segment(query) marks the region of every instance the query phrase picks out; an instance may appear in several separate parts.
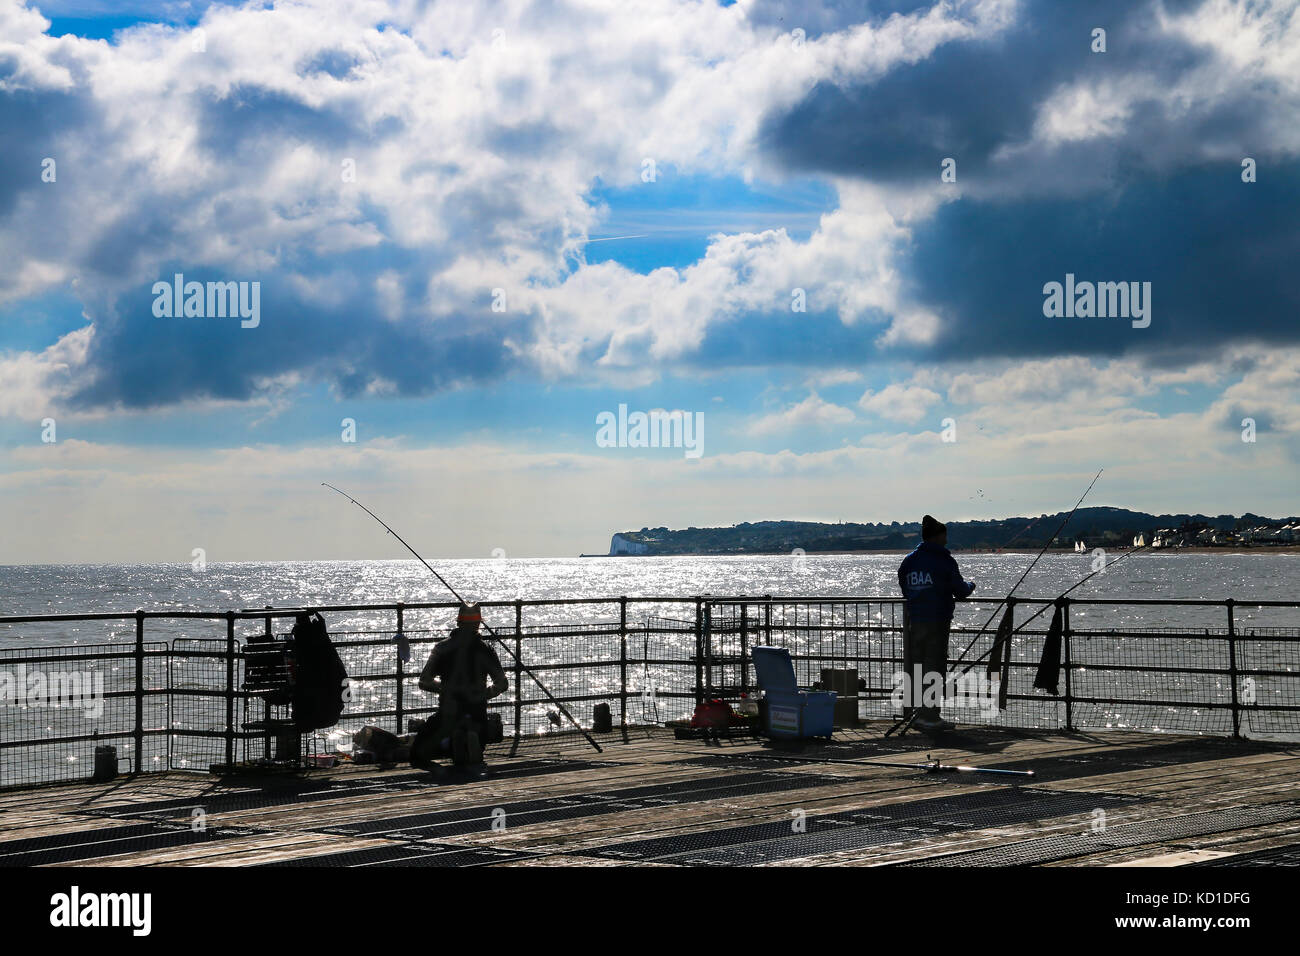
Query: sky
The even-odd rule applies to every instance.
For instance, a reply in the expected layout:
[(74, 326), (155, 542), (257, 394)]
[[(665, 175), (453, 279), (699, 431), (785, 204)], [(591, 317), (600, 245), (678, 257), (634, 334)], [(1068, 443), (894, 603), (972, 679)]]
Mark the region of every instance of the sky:
[[(1300, 16), (1297, 2), (973, 0), (932, 3), (624, 0), (179, 3), (0, 1), (0, 563), (186, 561), (201, 547), (208, 561), (402, 557), (400, 546), (320, 482), (349, 490), (430, 557), (541, 557), (605, 551), (613, 531), (765, 520), (959, 520), (1068, 510), (1099, 468), (1105, 469), (1088, 502), (1159, 512), (1296, 514), (1300, 442)], [(599, 420), (624, 413), (677, 412), (697, 424), (698, 451), (600, 440)], [(1051, 309), (1050, 285), (1124, 283), (1105, 316)], [(244, 292), (244, 314), (216, 307), (225, 288)]]

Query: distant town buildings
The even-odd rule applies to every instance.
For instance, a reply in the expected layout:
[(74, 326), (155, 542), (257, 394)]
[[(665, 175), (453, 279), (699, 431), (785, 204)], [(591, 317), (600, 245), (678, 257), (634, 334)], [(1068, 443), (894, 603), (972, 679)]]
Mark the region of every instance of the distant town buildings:
[[(1300, 543), (1300, 521), (1291, 521), (1286, 523), (1254, 524), (1231, 530), (1209, 527), (1164, 528), (1151, 532), (1149, 536), (1151, 548), (1212, 547), (1282, 546)], [(1134, 539), (1134, 546), (1143, 546), (1148, 536), (1140, 534)]]

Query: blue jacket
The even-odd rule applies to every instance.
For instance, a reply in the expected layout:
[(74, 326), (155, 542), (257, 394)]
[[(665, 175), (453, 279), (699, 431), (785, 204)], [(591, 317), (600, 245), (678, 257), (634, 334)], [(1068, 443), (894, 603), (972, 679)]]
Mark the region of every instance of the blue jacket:
[(924, 542), (902, 560), (898, 573), (898, 579), (912, 621), (929, 622), (947, 621), (953, 617), (955, 600), (964, 599), (973, 592), (975, 585), (962, 579), (958, 566), (948, 549), (929, 542)]

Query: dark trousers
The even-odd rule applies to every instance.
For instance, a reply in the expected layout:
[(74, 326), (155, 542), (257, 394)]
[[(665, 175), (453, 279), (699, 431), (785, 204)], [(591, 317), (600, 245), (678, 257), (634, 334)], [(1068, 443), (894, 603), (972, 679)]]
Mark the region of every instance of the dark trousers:
[(480, 732), (487, 718), (487, 708), (485, 700), (467, 701), (443, 694), (439, 698), (439, 709), (431, 715), (417, 734), (411, 748), (413, 764), (427, 763), (437, 757), (448, 752), (442, 742), (452, 736), (462, 723), (468, 724), (467, 728)]
[[(904, 716), (910, 716), (914, 708), (912, 705), (920, 702), (925, 688), (935, 680), (929, 675), (938, 674), (938, 687), (943, 688), (946, 681), (948, 666), (948, 649), (951, 623), (951, 619), (940, 621), (908, 621), (904, 646), (904, 668), (910, 682), (911, 694), (904, 703)], [(918, 706), (918, 717), (928, 720), (938, 719), (940, 715), (940, 706)], [(916, 681), (916, 667), (919, 663), (922, 681)], [(938, 692), (942, 700), (942, 688)]]

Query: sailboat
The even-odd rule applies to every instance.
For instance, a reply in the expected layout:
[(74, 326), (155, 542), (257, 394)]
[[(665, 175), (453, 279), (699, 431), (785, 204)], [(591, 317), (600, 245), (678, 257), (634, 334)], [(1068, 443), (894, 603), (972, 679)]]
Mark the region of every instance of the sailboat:
[(1082, 553), (1087, 551), (1086, 544), (1080, 540), (1075, 542), (1074, 551), (1077, 553)]

